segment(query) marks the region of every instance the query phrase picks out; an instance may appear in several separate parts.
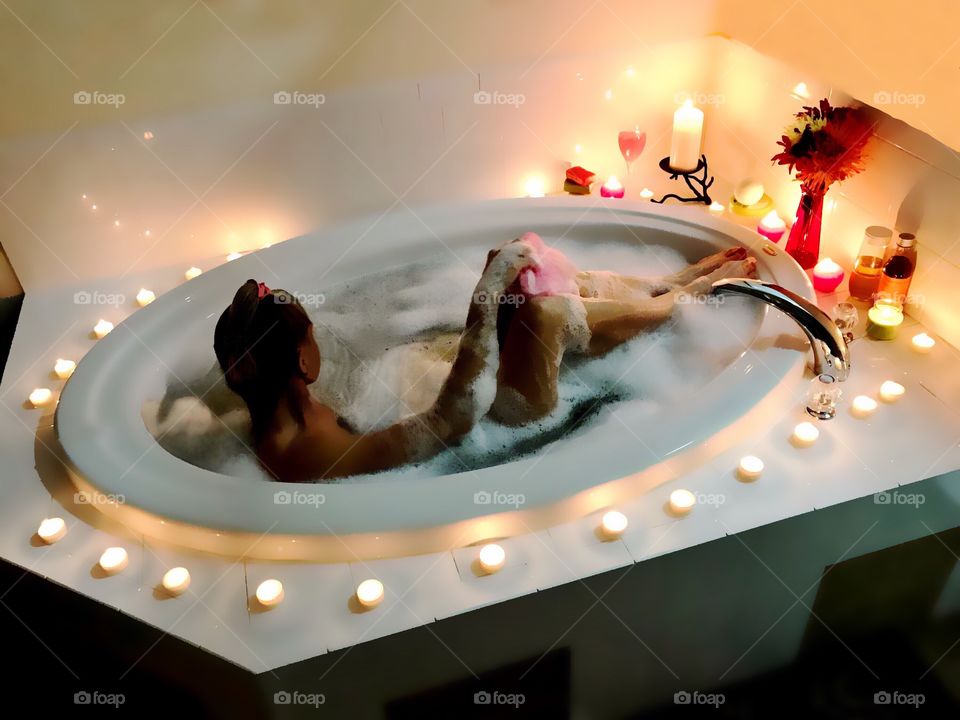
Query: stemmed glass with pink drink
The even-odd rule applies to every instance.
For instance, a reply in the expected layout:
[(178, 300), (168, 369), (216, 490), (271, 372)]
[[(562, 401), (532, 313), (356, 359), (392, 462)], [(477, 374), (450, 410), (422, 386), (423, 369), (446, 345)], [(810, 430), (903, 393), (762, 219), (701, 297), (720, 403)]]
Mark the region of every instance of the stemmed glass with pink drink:
[(643, 151), (646, 141), (646, 133), (640, 133), (638, 125), (632, 130), (619, 132), (618, 138), (619, 148), (626, 164), (627, 174), (629, 177), (631, 165)]

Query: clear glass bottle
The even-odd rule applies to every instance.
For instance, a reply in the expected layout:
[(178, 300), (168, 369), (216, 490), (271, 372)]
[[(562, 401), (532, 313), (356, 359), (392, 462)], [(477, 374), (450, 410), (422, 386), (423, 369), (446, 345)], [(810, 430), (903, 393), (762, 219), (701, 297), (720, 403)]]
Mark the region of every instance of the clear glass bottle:
[(910, 233), (900, 233), (896, 248), (884, 264), (877, 290), (878, 294), (888, 294), (900, 303), (906, 303), (912, 278), (916, 267), (917, 255), (916, 236)]
[(892, 237), (892, 230), (882, 226), (868, 226), (865, 231), (864, 238), (852, 273), (849, 280), (849, 290), (852, 297), (861, 300), (870, 300), (878, 290), (881, 275), (888, 246)]

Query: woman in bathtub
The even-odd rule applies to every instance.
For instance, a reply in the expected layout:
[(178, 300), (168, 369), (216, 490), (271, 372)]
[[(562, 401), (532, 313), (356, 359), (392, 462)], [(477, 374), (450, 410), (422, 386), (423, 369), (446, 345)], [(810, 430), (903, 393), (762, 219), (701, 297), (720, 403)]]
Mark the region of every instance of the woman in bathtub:
[[(672, 317), (679, 293), (706, 295), (717, 278), (755, 276), (756, 261), (740, 247), (710, 256), (674, 274), (653, 281), (604, 271), (579, 272), (561, 253), (544, 245), (538, 236), (529, 233), (489, 254), (487, 263), (473, 295), (455, 359), (438, 397), (430, 409), (381, 430), (357, 434), (344, 427), (335, 412), (314, 398), (307, 388), (319, 376), (321, 359), (310, 318), (292, 296), (251, 280), (242, 285), (216, 325), (214, 348), (229, 387), (243, 398), (251, 415), (255, 449), (262, 465), (276, 480), (298, 482), (374, 472), (429, 458), (461, 439), (488, 411), (500, 423), (519, 426), (546, 416), (557, 404), (557, 380), (565, 351), (598, 356)], [(502, 294), (523, 293), (526, 302), (508, 305), (501, 302)]]

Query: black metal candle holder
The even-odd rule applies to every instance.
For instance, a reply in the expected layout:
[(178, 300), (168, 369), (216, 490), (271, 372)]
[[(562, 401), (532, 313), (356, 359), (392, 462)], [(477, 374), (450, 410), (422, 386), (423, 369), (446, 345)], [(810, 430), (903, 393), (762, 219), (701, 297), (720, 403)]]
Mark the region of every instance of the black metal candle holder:
[(713, 203), (708, 193), (708, 189), (714, 182), (715, 178), (710, 176), (708, 180), (708, 168), (706, 156), (702, 154), (696, 168), (689, 171), (676, 170), (669, 165), (670, 157), (665, 157), (660, 161), (659, 166), (663, 171), (669, 174), (671, 181), (681, 177), (694, 195), (693, 197), (683, 197), (674, 193), (665, 195), (658, 200), (654, 199), (650, 202), (662, 203), (671, 197), (681, 202), (697, 202), (709, 205)]

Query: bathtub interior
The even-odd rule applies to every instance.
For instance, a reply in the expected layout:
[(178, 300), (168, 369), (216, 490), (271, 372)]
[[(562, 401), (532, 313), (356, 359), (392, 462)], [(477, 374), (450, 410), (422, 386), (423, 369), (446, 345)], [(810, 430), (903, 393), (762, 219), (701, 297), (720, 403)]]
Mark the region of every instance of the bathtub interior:
[[(573, 229), (517, 226), (511, 233), (463, 231), (443, 237), (451, 252), (420, 259), (383, 258), (394, 265), (345, 279), (326, 271), (327, 259), (308, 253), (291, 274), (277, 278), (298, 297), (312, 318), (322, 357), (321, 375), (310, 390), (358, 432), (384, 427), (430, 406), (449, 370), (470, 297), (488, 250), (529, 229), (538, 230), (548, 243), (564, 251), (580, 269), (609, 270), (645, 278), (667, 275), (716, 250), (709, 241), (696, 242), (670, 231), (586, 222)], [(661, 416), (665, 406), (692, 403), (697, 393), (743, 353), (760, 328), (764, 306), (742, 297), (721, 296), (718, 302), (681, 305), (672, 321), (629, 342), (599, 359), (566, 355), (561, 370), (558, 407), (544, 419), (520, 428), (508, 428), (488, 418), (480, 422), (462, 442), (425, 462), (400, 469), (393, 477), (439, 476), (478, 470), (549, 450), (550, 444), (575, 437), (608, 412), (629, 410), (638, 435)], [(142, 405), (143, 422), (166, 451), (192, 464), (221, 474), (269, 480), (250, 449), (249, 417), (241, 400), (226, 387), (212, 352), (213, 329), (220, 306), (191, 329), (192, 341), (183, 343), (172, 363), (161, 395), (151, 394)], [(381, 474), (342, 478), (336, 482), (372, 482)], [(233, 293), (227, 288), (218, 301), (225, 307)]]

